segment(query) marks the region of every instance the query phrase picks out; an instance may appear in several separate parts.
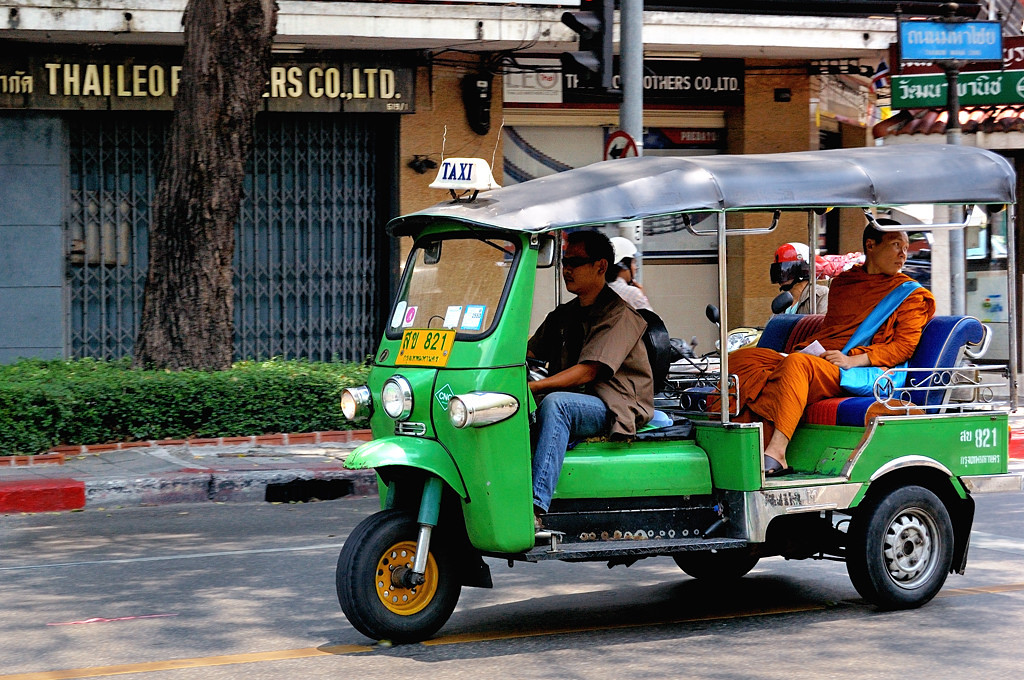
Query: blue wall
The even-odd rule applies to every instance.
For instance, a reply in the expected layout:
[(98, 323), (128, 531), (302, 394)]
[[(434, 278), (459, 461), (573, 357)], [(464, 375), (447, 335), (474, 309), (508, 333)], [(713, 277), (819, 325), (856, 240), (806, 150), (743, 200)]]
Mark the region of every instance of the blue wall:
[(63, 197), (67, 195), (64, 185), (67, 144), (65, 127), (61, 119), (52, 115), (12, 113), (0, 115), (0, 363), (9, 363), (20, 357), (60, 358), (64, 356), (63, 305)]

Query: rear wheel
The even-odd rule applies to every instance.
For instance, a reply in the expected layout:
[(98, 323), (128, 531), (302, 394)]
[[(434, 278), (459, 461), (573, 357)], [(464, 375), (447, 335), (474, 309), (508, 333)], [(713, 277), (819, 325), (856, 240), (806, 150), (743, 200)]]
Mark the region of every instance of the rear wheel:
[(415, 560), (419, 525), (412, 515), (404, 511), (393, 509), (374, 514), (359, 524), (346, 541), (339, 557), (336, 578), (337, 593), (342, 610), (352, 625), (363, 634), (374, 639), (386, 639), (402, 642), (420, 641), (435, 633), (449, 618), (459, 598), (461, 586), (453, 566), (453, 557), (435, 531), (428, 557), (422, 584), (411, 586), (405, 579)]
[(744, 550), (738, 549), (728, 550), (683, 552), (673, 554), (673, 558), (678, 566), (688, 575), (696, 579), (708, 581), (729, 581), (741, 578), (756, 566), (759, 558)]
[(851, 521), (848, 534), (847, 567), (853, 585), (865, 599), (882, 609), (906, 609), (918, 607), (930, 601), (944, 584), (952, 562), (954, 537), (951, 519), (945, 506), (932, 491), (918, 486), (909, 486), (894, 490), (880, 497), (865, 500)]

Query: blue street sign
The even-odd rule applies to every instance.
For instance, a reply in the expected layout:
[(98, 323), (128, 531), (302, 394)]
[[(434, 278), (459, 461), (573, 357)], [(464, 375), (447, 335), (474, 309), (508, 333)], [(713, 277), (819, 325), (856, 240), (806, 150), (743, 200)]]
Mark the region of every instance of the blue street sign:
[(997, 22), (971, 21), (965, 22), (946, 22), (930, 20), (906, 20), (900, 22), (899, 29), (900, 52), (902, 61), (924, 61), (931, 62), (949, 60), (974, 61), (1002, 61), (1002, 45), (1001, 24)]

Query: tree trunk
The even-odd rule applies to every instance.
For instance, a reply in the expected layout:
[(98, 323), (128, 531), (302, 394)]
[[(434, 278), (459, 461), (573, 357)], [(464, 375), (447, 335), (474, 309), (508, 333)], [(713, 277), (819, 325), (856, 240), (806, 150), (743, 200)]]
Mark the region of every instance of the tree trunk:
[(223, 369), (231, 366), (233, 351), (233, 278), (234, 228), (239, 213), (246, 161), (252, 146), (255, 115), (261, 106), (269, 71), (271, 42), (276, 30), (277, 10), (275, 0), (189, 0), (184, 15), (184, 52), (180, 86), (175, 101), (173, 118), (153, 203), (150, 230), (149, 263), (140, 328), (135, 346), (135, 367)]

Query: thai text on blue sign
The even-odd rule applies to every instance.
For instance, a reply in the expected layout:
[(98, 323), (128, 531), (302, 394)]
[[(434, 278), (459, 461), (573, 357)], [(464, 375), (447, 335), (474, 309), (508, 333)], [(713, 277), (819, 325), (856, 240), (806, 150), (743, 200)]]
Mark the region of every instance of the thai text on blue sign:
[(1001, 24), (997, 22), (953, 22), (906, 20), (899, 24), (899, 41), (902, 61), (945, 61), (952, 60), (975, 61), (1000, 61), (1002, 57), (1002, 45)]
[[(963, 106), (982, 105), (1017, 104), (1024, 103), (1024, 36), (1005, 36), (1003, 40), (1003, 58), (1000, 70), (993, 70), (996, 66), (990, 63), (978, 64), (966, 64), (960, 72), (958, 86), (960, 101)], [(947, 85), (943, 70), (930, 62), (902, 63), (899, 74), (891, 78), (892, 107), (897, 108), (920, 108), (945, 106)]]

